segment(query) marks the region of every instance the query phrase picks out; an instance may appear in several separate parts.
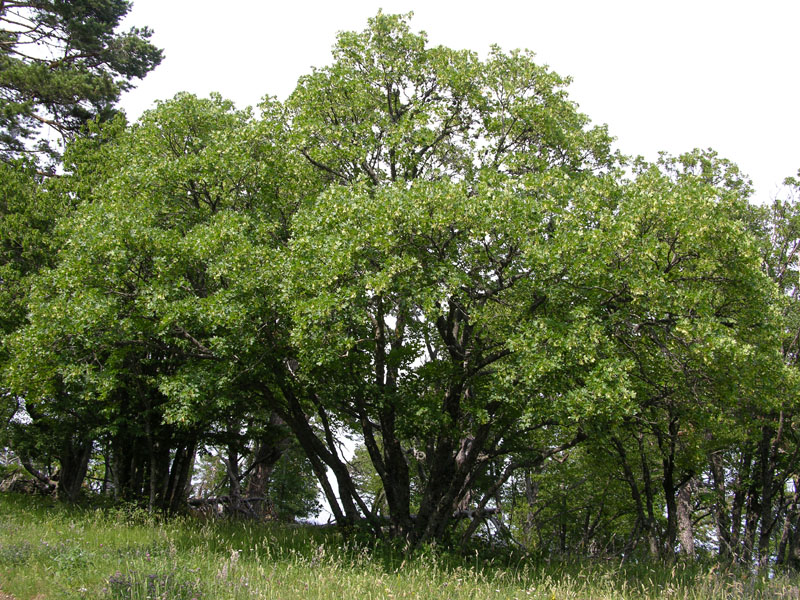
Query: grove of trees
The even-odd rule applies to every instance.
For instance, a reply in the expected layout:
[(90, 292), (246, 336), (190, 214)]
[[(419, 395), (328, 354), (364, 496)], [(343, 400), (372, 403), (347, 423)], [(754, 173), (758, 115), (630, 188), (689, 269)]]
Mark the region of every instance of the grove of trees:
[[(130, 77), (141, 77), (161, 59), (141, 29), (119, 37), (112, 32), (129, 4), (109, 0), (103, 17), (79, 15), (83, 2), (0, 3), (0, 18), (8, 21), (12, 5), (48, 24), (23, 33), (58, 32), (65, 82), (48, 84), (67, 93), (73, 77), (108, 85), (66, 112), (22, 84), (22, 73), (42, 67), (3, 42), (1, 58), (18, 66), (0, 72), (3, 147), (0, 165), (0, 401), (2, 442), (43, 491), (74, 501), (86, 487), (168, 513), (184, 510), (192, 482), (209, 481), (206, 494), (226, 494), (231, 511), (291, 517), (315, 512), (317, 484), (336, 523), (416, 545), (431, 542), (466, 546), (479, 536), (544, 555), (686, 557), (704, 554), (747, 564), (800, 566), (800, 472), (798, 468), (798, 272), (800, 180), (787, 179), (785, 194), (768, 206), (752, 204), (750, 182), (734, 165), (708, 149), (648, 162), (619, 155), (606, 128), (594, 126), (567, 96), (568, 80), (537, 64), (530, 52), (493, 50), (482, 60), (475, 53), (431, 46), (409, 27), (409, 17), (379, 13), (362, 32), (339, 33), (331, 64), (302, 77), (285, 103), (267, 96), (257, 111), (240, 109), (218, 95), (203, 99), (185, 92), (158, 104), (133, 125), (109, 110)], [(70, 134), (58, 176), (23, 155), (36, 121)], [(92, 46), (94, 54), (77, 51), (71, 35)]]

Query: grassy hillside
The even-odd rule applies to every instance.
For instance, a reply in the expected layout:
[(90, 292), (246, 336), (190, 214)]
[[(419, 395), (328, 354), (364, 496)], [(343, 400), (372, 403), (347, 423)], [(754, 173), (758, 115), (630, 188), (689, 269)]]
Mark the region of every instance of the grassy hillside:
[(487, 549), (466, 557), (428, 549), (411, 557), (396, 549), (363, 547), (352, 541), (345, 543), (336, 529), (271, 523), (203, 522), (193, 519), (160, 520), (135, 509), (105, 508), (69, 508), (30, 496), (0, 494), (0, 590), (18, 599), (206, 600), (386, 598), (510, 599), (715, 598), (800, 598), (799, 578), (780, 575), (768, 579), (741, 572), (726, 572), (694, 566), (674, 566), (608, 563), (565, 564), (552, 561), (548, 564), (511, 558)]

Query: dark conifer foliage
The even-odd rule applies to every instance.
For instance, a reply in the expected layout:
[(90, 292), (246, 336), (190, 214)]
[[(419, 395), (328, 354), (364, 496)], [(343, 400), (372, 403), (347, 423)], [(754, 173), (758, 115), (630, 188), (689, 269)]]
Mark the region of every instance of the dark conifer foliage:
[(106, 120), (116, 112), (114, 106), (121, 93), (132, 86), (132, 80), (142, 78), (161, 62), (163, 52), (149, 42), (152, 31), (146, 28), (134, 28), (122, 33), (117, 31), (121, 21), (130, 10), (132, 4), (124, 0), (41, 0), (22, 1), (5, 0), (0, 3), (0, 158), (6, 160), (32, 152), (56, 157), (59, 148), (47, 133), (55, 132), (55, 138), (70, 139), (88, 121), (95, 118)]

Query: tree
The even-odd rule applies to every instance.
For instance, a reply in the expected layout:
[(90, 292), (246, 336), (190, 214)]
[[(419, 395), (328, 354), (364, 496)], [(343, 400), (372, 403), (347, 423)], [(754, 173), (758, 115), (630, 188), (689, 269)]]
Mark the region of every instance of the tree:
[(148, 42), (152, 32), (146, 28), (133, 28), (123, 34), (115, 31), (132, 6), (128, 0), (4, 0), (0, 5), (0, 159), (6, 160), (33, 152), (40, 152), (53, 156), (58, 150), (42, 136), (33, 148), (31, 144), (43, 127), (51, 128), (65, 140), (73, 138), (91, 119), (108, 120), (115, 112), (114, 105), (121, 93), (132, 86), (132, 80), (142, 78), (161, 62), (162, 52)]
[[(480, 482), (493, 462), (507, 465), (497, 476), (503, 481), (517, 466), (541, 460), (583, 437), (579, 427), (565, 416), (608, 394), (621, 365), (605, 353), (601, 339), (596, 349), (572, 347), (583, 335), (591, 339), (593, 326), (568, 276), (582, 277), (570, 248), (579, 229), (591, 229), (593, 217), (583, 204), (610, 211), (604, 196), (614, 197), (613, 181), (601, 176), (615, 167), (605, 128), (592, 128), (565, 95), (565, 79), (535, 64), (530, 53), (493, 51), (484, 63), (471, 53), (427, 47), (424, 35), (411, 34), (405, 17), (377, 14), (364, 32), (340, 34), (332, 65), (303, 78), (288, 103), (299, 152), (330, 182), (327, 191), (301, 209), (294, 223), (284, 298), (291, 310), (300, 370), (293, 376), (311, 391), (283, 420), (300, 429), (303, 421), (323, 423), (332, 442), (336, 424), (358, 430), (384, 487), (392, 531), (415, 541), (443, 538), (459, 506), (475, 502), (481, 512), (492, 496), (492, 483)], [(340, 497), (361, 510), (378, 525), (345, 472), (339, 476), (335, 445), (317, 450), (339, 478)], [(410, 455), (424, 456), (417, 473), (410, 473)], [(418, 502), (411, 497), (412, 477), (420, 477)], [(547, 439), (533, 443), (539, 428), (547, 428)], [(550, 347), (550, 358), (529, 349)], [(585, 351), (599, 360), (580, 362)]]
[[(689, 554), (693, 534), (680, 528), (687, 523), (680, 500), (705, 470), (709, 456), (730, 442), (735, 423), (742, 421), (743, 405), (756, 414), (769, 409), (775, 400), (783, 375), (776, 342), (778, 322), (774, 287), (761, 271), (757, 241), (748, 234), (745, 219), (747, 190), (734, 167), (708, 153), (693, 152), (675, 159), (663, 156), (657, 165), (641, 168), (628, 201), (619, 213), (620, 232), (614, 236), (615, 243), (633, 246), (620, 251), (611, 273), (618, 281), (617, 310), (611, 321), (622, 352), (637, 364), (632, 376), (638, 400), (636, 412), (626, 418), (627, 433), (611, 440), (635, 498), (641, 497), (640, 516), (652, 553), (674, 553), (679, 533), (683, 540), (681, 547)], [(666, 520), (662, 525), (652, 507), (663, 501)], [(638, 484), (630, 476), (631, 470), (644, 463)]]
[(3, 417), (1, 434), (3, 446), (10, 445), (28, 470), (36, 475), (43, 488), (51, 489), (53, 484), (48, 475), (36, 468), (33, 464), (46, 465), (61, 452), (65, 459), (59, 475), (62, 495), (74, 496), (83, 478), (82, 472), (92, 444), (81, 443), (74, 434), (92, 419), (81, 422), (73, 416), (64, 427), (58, 427), (42, 413), (36, 425), (20, 422), (17, 417), (24, 412), (24, 399), (11, 391), (3, 372), (10, 357), (4, 338), (25, 324), (31, 281), (37, 272), (54, 264), (58, 244), (53, 233), (56, 220), (67, 211), (72, 203), (46, 183), (31, 160), (20, 160), (13, 162), (0, 162), (0, 404)]
[[(279, 513), (299, 514), (313, 506), (314, 489), (288, 486), (292, 473), (313, 471), (340, 526), (366, 521), (376, 535), (398, 536), (413, 544), (449, 539), (467, 543), (486, 517), (502, 535), (547, 552), (633, 552), (644, 545), (653, 555), (691, 554), (695, 540), (731, 546), (744, 525), (745, 549), (766, 556), (783, 517), (779, 556), (792, 562), (800, 546), (798, 496), (787, 491), (798, 447), (792, 433), (796, 412), (796, 210), (782, 204), (770, 215), (747, 208), (748, 185), (733, 165), (706, 151), (634, 165), (627, 177), (604, 127), (593, 127), (566, 95), (567, 80), (536, 64), (531, 53), (493, 49), (485, 61), (468, 52), (428, 46), (424, 35), (411, 33), (406, 16), (378, 14), (363, 32), (340, 33), (331, 65), (303, 77), (285, 105), (267, 98), (259, 119), (217, 96), (202, 100), (185, 93), (160, 104), (130, 128), (119, 120), (97, 125), (68, 148), (66, 171), (47, 190), (78, 207), (55, 228), (59, 257), (37, 268), (41, 255), (19, 252), (12, 229), (0, 229), (0, 248), (20, 269), (2, 271), (29, 299), (9, 309), (6, 381), (29, 408), (31, 448), (59, 460), (74, 489), (86, 450), (106, 449), (117, 493), (168, 510), (180, 506), (196, 453), (213, 446), (214, 478), (224, 477), (232, 500), (248, 492), (271, 500)], [(8, 177), (8, 215), (35, 201), (25, 183), (38, 176), (30, 163)], [(344, 459), (343, 434), (361, 444), (353, 462)], [(46, 235), (47, 226), (20, 230), (33, 240)]]
[[(729, 456), (729, 469), (732, 475), (728, 487), (732, 492), (731, 511), (721, 514), (723, 521), (719, 527), (729, 529), (723, 539), (730, 540), (731, 554), (747, 564), (756, 556), (761, 567), (766, 567), (774, 555), (778, 564), (798, 565), (800, 539), (797, 534), (798, 508), (798, 483), (797, 460), (800, 449), (796, 435), (798, 410), (797, 403), (798, 329), (798, 251), (800, 247), (800, 223), (797, 198), (798, 180), (790, 177), (785, 180), (786, 192), (770, 205), (750, 207), (751, 228), (760, 242), (763, 270), (776, 285), (779, 293), (774, 305), (781, 317), (779, 339), (786, 376), (780, 383), (774, 404), (749, 412), (747, 420), (750, 426), (746, 428)], [(720, 483), (720, 497), (725, 490), (725, 478), (721, 475), (718, 479)], [(743, 547), (740, 551), (736, 544), (740, 539)]]
[[(7, 354), (3, 338), (25, 323), (30, 282), (37, 271), (51, 267), (56, 261), (58, 242), (54, 237), (55, 222), (73, 209), (80, 194), (68, 182), (45, 177), (44, 165), (51, 174), (55, 165), (36, 158), (37, 154), (57, 159), (60, 149), (47, 141), (51, 132), (61, 136), (63, 144), (82, 132), (93, 138), (83, 145), (99, 146), (119, 128), (119, 123), (102, 132), (95, 127), (92, 134), (85, 128), (94, 118), (108, 123), (117, 112), (113, 107), (121, 92), (130, 88), (132, 79), (141, 78), (160, 62), (162, 53), (148, 42), (149, 30), (134, 28), (122, 35), (114, 31), (130, 9), (130, 3), (120, 0), (100, 1), (33, 0), (0, 2), (0, 184), (2, 188), (0, 240), (0, 343), (0, 371), (4, 370)], [(46, 480), (48, 476), (35, 468), (31, 458), (61, 457), (58, 492), (72, 499), (79, 489), (93, 445), (92, 430), (95, 414), (78, 412), (59, 422), (57, 404), (61, 400), (63, 410), (71, 404), (66, 396), (41, 412), (32, 401), (28, 416), (38, 415), (35, 424), (3, 420), (6, 434), (17, 430), (15, 449), (23, 453), (26, 466)], [(0, 403), (13, 415), (25, 400), (10, 391), (5, 375), (0, 382)], [(72, 150), (73, 158), (86, 150), (77, 145)], [(40, 436), (31, 436), (33, 429), (45, 427)]]
[(262, 184), (262, 176), (272, 172), (280, 152), (267, 126), (255, 123), (248, 112), (237, 111), (219, 96), (206, 101), (184, 94), (146, 114), (139, 125), (126, 131), (111, 143), (91, 149), (88, 141), (80, 141), (69, 181), (73, 194), (81, 194), (82, 206), (59, 225), (66, 241), (54, 268), (39, 273), (29, 304), (30, 322), (13, 336), (8, 378), (17, 394), (25, 398), (30, 415), (42, 406), (51, 422), (76, 414), (90, 414), (100, 421), (86, 435), (93, 441), (101, 430), (110, 443), (116, 493), (138, 499), (144, 494), (150, 506), (172, 509), (179, 507), (199, 437), (237, 394), (219, 357), (236, 351), (235, 341), (220, 349), (210, 340), (227, 327), (242, 327), (232, 310), (236, 292), (231, 291), (222, 261), (229, 267), (241, 251), (252, 251), (259, 258), (262, 250), (251, 243), (268, 214), (267, 228), (272, 231), (275, 188)]
[[(758, 378), (776, 357), (768, 307), (770, 291), (741, 220), (744, 200), (736, 174), (699, 155), (642, 169), (635, 183), (622, 183), (603, 128), (592, 128), (566, 97), (564, 80), (535, 64), (529, 54), (494, 49), (485, 63), (466, 52), (426, 47), (424, 36), (411, 34), (403, 17), (378, 14), (365, 32), (341, 34), (331, 66), (304, 77), (288, 102), (299, 150), (330, 184), (324, 194), (299, 210), (293, 226), (285, 298), (291, 310), (300, 370), (294, 376), (313, 392), (295, 406), (286, 423), (320, 422), (333, 442), (337, 426), (358, 430), (383, 486), (392, 530), (415, 541), (442, 538), (451, 528), (454, 515), (470, 505), (479, 517), (516, 469), (538, 467), (547, 457), (634, 415), (654, 424), (660, 451), (658, 477), (639, 525), (650, 534), (655, 553), (659, 544), (657, 494), (668, 512), (663, 544), (672, 548), (684, 520), (675, 499), (698, 466), (686, 460), (698, 450), (698, 436), (682, 447), (683, 422), (701, 432), (710, 417), (702, 411), (721, 399), (734, 405), (736, 385), (759, 390)], [(319, 450), (336, 474), (335, 443)], [(379, 521), (355, 494), (352, 503), (379, 527)], [(340, 498), (353, 494), (345, 472), (340, 479)], [(683, 414), (700, 398), (699, 412)], [(412, 455), (421, 459), (412, 471)]]

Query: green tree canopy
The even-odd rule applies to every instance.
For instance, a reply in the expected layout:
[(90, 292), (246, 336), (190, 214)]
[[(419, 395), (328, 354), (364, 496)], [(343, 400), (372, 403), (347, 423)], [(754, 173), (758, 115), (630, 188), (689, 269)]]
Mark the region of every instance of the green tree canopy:
[[(81, 142), (69, 156), (71, 172), (66, 184), (81, 196), (82, 205), (59, 224), (59, 237), (64, 240), (56, 267), (40, 272), (29, 301), (30, 321), (11, 341), (15, 358), (5, 373), (15, 392), (24, 398), (29, 412), (54, 423), (70, 414), (81, 413), (101, 417), (96, 426), (106, 428), (117, 453), (158, 444), (168, 452), (172, 443), (197, 444), (197, 433), (214, 421), (222, 406), (231, 409), (236, 354), (246, 352), (247, 338), (257, 334), (241, 316), (241, 302), (253, 303), (252, 295), (241, 301), (242, 274), (254, 273), (271, 252), (270, 236), (281, 237), (281, 217), (290, 183), (282, 186), (281, 122), (267, 119), (256, 123), (248, 111), (236, 111), (232, 104), (217, 97), (204, 101), (185, 93), (145, 114), (139, 123), (108, 144)], [(242, 401), (231, 412), (245, 413), (250, 407)], [(151, 465), (157, 463), (155, 456), (144, 457)], [(160, 491), (150, 502), (161, 503)]]
[[(48, 262), (35, 252), (21, 252), (19, 240), (46, 236), (26, 207), (38, 201), (25, 184), (36, 176), (31, 164), (8, 175), (6, 214), (27, 214), (21, 237), (1, 228), (3, 260), (16, 268), (0, 272), (28, 297), (7, 312), (10, 331), (5, 380), (30, 409), (29, 431), (72, 469), (99, 438), (110, 449), (117, 488), (165, 509), (178, 506), (195, 449), (213, 444), (233, 495), (271, 479), (282, 486), (301, 447), (340, 525), (366, 520), (376, 534), (398, 535), (415, 544), (457, 535), (466, 542), (488, 514), (505, 536), (558, 535), (557, 543), (538, 542), (544, 552), (599, 546), (629, 553), (643, 539), (652, 554), (692, 553), (692, 495), (713, 513), (720, 547), (733, 544), (743, 519), (747, 546), (767, 554), (779, 516), (784, 515), (786, 547), (800, 521), (800, 496), (787, 498), (796, 398), (796, 208), (791, 202), (759, 211), (748, 207), (749, 184), (733, 165), (708, 151), (634, 162), (627, 174), (605, 127), (593, 126), (566, 94), (568, 80), (537, 64), (532, 53), (493, 48), (487, 56), (428, 45), (425, 35), (411, 32), (407, 16), (378, 14), (364, 31), (339, 34), (331, 65), (305, 75), (285, 104), (266, 98), (259, 117), (220, 98), (178, 94), (127, 127), (122, 120), (97, 125), (68, 148), (65, 175), (49, 186), (49, 198), (77, 208), (55, 227), (59, 253)], [(355, 465), (349, 465), (341, 448), (343, 434), (361, 444)], [(516, 507), (522, 497), (542, 506), (496, 517), (507, 501)], [(568, 524), (573, 492), (585, 525)]]

